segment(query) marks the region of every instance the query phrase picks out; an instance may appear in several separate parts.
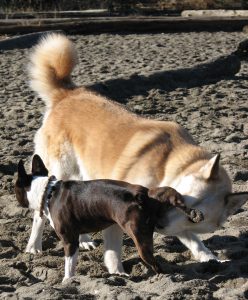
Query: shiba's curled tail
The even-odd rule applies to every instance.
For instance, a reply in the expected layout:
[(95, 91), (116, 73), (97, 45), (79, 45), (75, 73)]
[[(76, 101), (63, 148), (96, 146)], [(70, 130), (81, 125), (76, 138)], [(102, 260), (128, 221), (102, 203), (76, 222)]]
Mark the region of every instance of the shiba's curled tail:
[(74, 87), (74, 86), (71, 80), (71, 73), (77, 62), (77, 52), (72, 42), (65, 36), (61, 34), (57, 34), (53, 33), (48, 35), (41, 39), (39, 43), (35, 47), (31, 55), (29, 68), (30, 82), (31, 87), (46, 103), (47, 107), (51, 107), (57, 102), (62, 99), (65, 91)]

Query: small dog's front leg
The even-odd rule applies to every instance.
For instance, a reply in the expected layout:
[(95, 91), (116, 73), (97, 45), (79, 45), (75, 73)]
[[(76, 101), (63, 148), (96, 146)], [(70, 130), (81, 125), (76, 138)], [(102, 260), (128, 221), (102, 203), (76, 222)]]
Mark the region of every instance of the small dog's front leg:
[(65, 276), (64, 274), (63, 282), (67, 279), (71, 278), (75, 273), (76, 264), (78, 255), (78, 247), (77, 243), (73, 244), (64, 244), (65, 260)]
[(157, 274), (162, 272), (161, 268), (160, 268), (155, 259), (153, 255), (153, 245), (151, 244), (147, 244), (147, 242), (143, 243), (141, 238), (139, 241), (133, 239), (135, 242), (139, 254), (141, 258), (145, 263), (146, 264), (151, 267), (154, 272), (157, 273)]
[(153, 252), (153, 230), (147, 227), (146, 229), (142, 227), (142, 232), (137, 225), (129, 226), (129, 223), (125, 228), (127, 233), (133, 240), (135, 244), (139, 254), (141, 258), (145, 263), (146, 264), (151, 267), (154, 272), (158, 274), (162, 272), (154, 257)]
[(34, 213), (32, 229), (30, 238), (27, 246), (25, 251), (29, 253), (31, 253), (35, 254), (41, 252), (42, 252), (42, 237), (45, 224), (45, 218), (41, 218), (40, 216), (40, 212), (39, 211), (35, 211)]

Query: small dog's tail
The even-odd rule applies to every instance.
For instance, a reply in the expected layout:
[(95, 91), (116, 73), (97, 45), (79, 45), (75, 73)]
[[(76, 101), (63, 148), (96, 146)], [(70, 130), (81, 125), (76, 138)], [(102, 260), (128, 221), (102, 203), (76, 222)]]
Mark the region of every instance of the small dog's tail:
[(71, 79), (71, 73), (77, 62), (77, 53), (73, 43), (64, 35), (52, 33), (42, 38), (38, 44), (34, 49), (31, 55), (29, 68), (30, 82), (31, 87), (46, 103), (47, 107), (51, 107), (63, 98), (68, 90), (75, 87)]
[(158, 200), (163, 206), (168, 207), (175, 207), (188, 217), (191, 222), (196, 223), (200, 222), (204, 220), (204, 217), (201, 211), (187, 207), (184, 201), (183, 196), (174, 189), (170, 187), (160, 187), (156, 188), (153, 188), (149, 189), (148, 194), (151, 198)]

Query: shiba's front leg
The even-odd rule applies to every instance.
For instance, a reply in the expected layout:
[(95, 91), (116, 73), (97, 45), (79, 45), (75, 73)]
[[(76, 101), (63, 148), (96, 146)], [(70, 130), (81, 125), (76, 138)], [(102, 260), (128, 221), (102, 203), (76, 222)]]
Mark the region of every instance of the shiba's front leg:
[(121, 260), (121, 254), (122, 242), (123, 232), (121, 228), (117, 225), (112, 225), (103, 231), (104, 245), (105, 250), (104, 257), (104, 262), (110, 274), (115, 274), (124, 275), (128, 276), (129, 275), (125, 273)]
[(34, 211), (33, 223), (32, 228), (31, 235), (27, 246), (25, 251), (29, 253), (31, 253), (35, 254), (41, 252), (42, 252), (42, 237), (45, 224), (45, 219), (40, 217), (40, 212), (38, 211)]
[(207, 248), (206, 248), (202, 241), (193, 233), (191, 232), (183, 232), (177, 235), (177, 236), (182, 243), (191, 251), (195, 259), (201, 262), (206, 262), (210, 260), (212, 260), (221, 261)]

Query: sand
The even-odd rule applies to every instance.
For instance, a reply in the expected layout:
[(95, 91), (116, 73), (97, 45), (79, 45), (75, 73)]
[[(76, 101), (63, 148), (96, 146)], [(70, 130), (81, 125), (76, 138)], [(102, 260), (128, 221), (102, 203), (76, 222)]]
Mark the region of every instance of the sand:
[[(201, 236), (205, 244), (221, 259), (231, 260), (222, 264), (215, 262), (199, 263), (194, 260), (190, 252), (174, 237), (155, 234), (155, 257), (163, 266), (164, 274), (156, 276), (142, 264), (132, 241), (125, 235), (123, 250), (123, 258), (125, 269), (130, 274), (130, 278), (108, 275), (103, 263), (103, 246), (101, 233), (93, 235), (100, 245), (93, 251), (80, 250), (76, 276), (65, 284), (61, 284), (64, 268), (63, 248), (51, 228), (47, 224), (43, 240), (43, 253), (35, 256), (24, 252), (31, 230), (32, 213), (18, 206), (15, 200), (13, 188), (17, 163), (21, 157), (28, 163), (33, 151), (33, 138), (36, 131), (40, 126), (45, 105), (29, 90), (26, 72), (28, 49), (0, 52), (0, 204), (0, 283), (1, 299), (172, 299), (248, 299), (248, 202), (217, 231)], [(240, 41), (246, 37), (244, 33), (239, 32), (227, 33), (221, 32), (211, 33), (205, 32), (193, 33), (122, 35), (112, 35), (108, 34), (71, 37), (77, 45), (80, 63), (73, 74), (76, 83), (90, 86), (126, 106), (131, 110), (148, 118), (163, 120), (174, 120), (187, 128), (199, 144), (209, 149), (213, 153), (221, 153), (221, 161), (228, 171), (233, 181), (234, 191), (247, 191), (248, 167), (248, 97), (247, 93), (248, 63), (243, 61), (240, 72), (234, 77), (202, 82), (195, 80), (187, 82), (178, 82), (167, 80), (150, 80), (150, 75), (157, 72), (193, 66), (198, 63), (232, 52)], [(139, 75), (144, 75), (145, 80), (141, 81)]]

